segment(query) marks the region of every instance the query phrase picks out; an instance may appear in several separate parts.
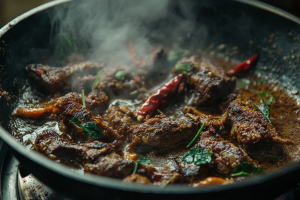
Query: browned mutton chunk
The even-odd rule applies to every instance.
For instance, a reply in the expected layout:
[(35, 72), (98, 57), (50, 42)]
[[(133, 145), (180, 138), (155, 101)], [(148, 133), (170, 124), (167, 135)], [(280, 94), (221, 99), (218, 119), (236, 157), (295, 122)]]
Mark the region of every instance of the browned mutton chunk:
[(65, 163), (68, 163), (73, 161), (77, 161), (81, 164), (92, 162), (96, 160), (100, 155), (106, 154), (114, 150), (116, 144), (105, 143), (98, 141), (87, 143), (72, 143), (58, 135), (55, 131), (50, 129), (51, 130), (45, 130), (40, 134), (36, 138), (34, 146), (35, 150), (38, 151), (52, 159)]
[(231, 135), (236, 136), (239, 143), (244, 147), (244, 151), (252, 158), (263, 160), (277, 160), (283, 158), (284, 154), (283, 144), (293, 144), (290, 140), (281, 138), (276, 130), (259, 111), (255, 111), (256, 108), (253, 106), (251, 102), (247, 101), (244, 102), (239, 99), (236, 99), (230, 103), (228, 108), (226, 112), (221, 116), (212, 116), (203, 114), (195, 109), (190, 107), (183, 108), (183, 112), (186, 113), (186, 116), (193, 119), (197, 122), (201, 124), (205, 122), (208, 127), (215, 129), (216, 132), (222, 135), (227, 132), (228, 128), (231, 129)]
[(73, 117), (77, 116), (80, 124), (88, 122), (95, 122), (99, 130), (103, 132), (102, 140), (106, 142), (111, 142), (119, 137), (119, 135), (115, 133), (112, 129), (104, 124), (102, 119), (100, 115), (94, 116), (89, 109), (83, 107), (82, 102), (78, 94), (79, 93), (70, 93), (58, 99), (56, 104), (54, 105), (53, 112), (55, 116), (58, 120), (62, 121), (64, 125), (66, 125), (68, 129), (68, 133), (71, 133), (73, 139), (83, 142), (90, 140), (93, 140), (83, 129), (71, 121)]
[(195, 106), (214, 105), (216, 102), (232, 93), (235, 87), (236, 82), (236, 78), (227, 76), (224, 70), (211, 64), (207, 63), (200, 62), (198, 56), (194, 56), (188, 59), (185, 58), (178, 62), (181, 63), (193, 63), (195, 69), (192, 73), (188, 73), (187, 81), (187, 85), (198, 90), (194, 94), (191, 104)]
[(255, 144), (261, 141), (272, 142), (286, 144), (292, 144), (291, 140), (283, 139), (281, 138), (276, 130), (259, 111), (256, 111), (255, 108), (250, 101), (241, 101), (240, 99), (236, 99), (229, 105), (228, 109), (228, 113), (232, 126), (231, 134), (236, 136), (239, 142), (243, 144)]
[(111, 127), (119, 133), (117, 134), (123, 135), (125, 134), (130, 127), (130, 126), (134, 124), (133, 118), (134, 119), (136, 119), (136, 117), (134, 113), (126, 106), (123, 105), (119, 107), (112, 107), (108, 109), (106, 114), (103, 117), (104, 120), (108, 122), (109, 126)]
[[(103, 113), (108, 106), (109, 102), (109, 99), (105, 92), (101, 91), (103, 90), (93, 90), (89, 93), (87, 97), (85, 97), (85, 101), (88, 109), (92, 110), (96, 110), (97, 113)], [(82, 97), (81, 94), (80, 97)]]
[(130, 135), (132, 141), (128, 148), (129, 151), (142, 152), (147, 152), (151, 151), (160, 152), (165, 152), (180, 145), (185, 145), (193, 139), (199, 129), (197, 124), (193, 120), (189, 119), (182, 119), (160, 118), (152, 118), (141, 124), (135, 126), (131, 126), (129, 130), (125, 133)]
[(124, 178), (133, 173), (134, 168), (135, 166), (134, 162), (126, 160), (123, 160), (121, 156), (114, 152), (106, 156), (98, 158), (98, 160), (93, 164), (89, 163), (84, 166), (85, 173), (86, 172), (104, 176), (116, 178)]
[(46, 65), (38, 64), (33, 64), (29, 65), (25, 68), (28, 73), (30, 78), (34, 80), (33, 81), (37, 83), (36, 85), (42, 90), (46, 90), (46, 92), (51, 93), (52, 93), (59, 90), (63, 88), (63, 87), (67, 82), (68, 81), (76, 77), (81, 76), (88, 74), (96, 74), (99, 69), (103, 68), (102, 64), (90, 62), (83, 62), (81, 63), (73, 64), (69, 64), (66, 66), (61, 68), (55, 67), (51, 67)]
[(219, 136), (215, 135), (215, 133), (210, 133), (210, 131), (205, 131), (207, 132), (202, 133), (200, 137), (200, 141), (196, 145), (203, 149), (206, 149), (213, 152), (213, 159), (217, 166), (218, 172), (222, 174), (229, 174), (239, 163), (246, 162), (251, 162), (251, 158), (249, 158), (247, 154), (241, 149), (233, 144), (223, 139)]
[(238, 99), (229, 104), (228, 113), (232, 127), (231, 134), (236, 136), (239, 142), (243, 145), (245, 150), (250, 157), (262, 160), (276, 160), (284, 158), (284, 153), (283, 144), (293, 144), (291, 140), (281, 138), (276, 130), (259, 111), (255, 111), (256, 108), (253, 106), (251, 102), (247, 101), (244, 102)]

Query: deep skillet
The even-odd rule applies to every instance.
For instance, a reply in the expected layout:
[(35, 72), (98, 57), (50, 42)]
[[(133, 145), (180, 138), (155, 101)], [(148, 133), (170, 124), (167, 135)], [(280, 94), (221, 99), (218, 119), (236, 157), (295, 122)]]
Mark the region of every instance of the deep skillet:
[[(17, 100), (18, 91), (25, 85), (21, 80), (14, 83), (15, 79), (26, 80), (26, 75), (23, 70), (23, 65), (40, 62), (52, 52), (49, 46), (50, 40), (55, 34), (51, 33), (51, 25), (49, 16), (53, 11), (53, 7), (74, 2), (62, 1), (60, 2), (51, 2), (28, 12), (14, 20), (0, 30), (0, 65), (2, 65), (0, 82), (2, 90), (10, 92), (11, 101), (1, 97), (0, 135), (4, 142), (9, 145), (11, 150), (20, 162), (23, 168), (43, 182), (60, 193), (68, 196), (72, 196), (81, 199), (112, 199), (121, 197), (131, 199), (137, 198), (142, 199), (164, 198), (173, 199), (197, 199), (205, 197), (227, 199), (266, 199), (273, 198), (296, 185), (300, 180), (300, 163), (285, 168), (277, 172), (257, 177), (238, 183), (222, 186), (212, 186), (197, 188), (192, 188), (185, 185), (172, 185), (162, 189), (155, 186), (133, 185), (126, 185), (119, 180), (87, 174), (79, 175), (71, 171), (68, 167), (58, 164), (36, 152), (28, 150), (10, 135), (8, 127), (12, 110), (11, 103)], [(283, 83), (299, 89), (300, 83), (300, 68), (295, 64), (286, 62), (283, 57), (291, 54), (291, 49), (297, 49), (300, 19), (264, 4), (254, 1), (249, 2), (239, 1), (211, 1), (200, 9), (197, 1), (187, 1), (192, 13), (197, 10), (197, 19), (188, 19), (193, 23), (207, 24), (209, 36), (205, 42), (199, 40), (204, 47), (208, 47), (211, 43), (220, 44), (225, 44), (238, 47), (240, 53), (232, 58), (242, 60), (258, 52), (262, 58), (258, 63), (253, 73), (259, 73), (272, 74), (273, 78), (277, 78)], [(265, 51), (261, 51), (262, 47), (281, 52), (274, 57), (270, 58)], [(270, 44), (268, 37), (273, 34), (278, 42)], [(178, 12), (181, 8), (173, 4), (174, 12)], [(254, 44), (249, 48), (250, 39)]]

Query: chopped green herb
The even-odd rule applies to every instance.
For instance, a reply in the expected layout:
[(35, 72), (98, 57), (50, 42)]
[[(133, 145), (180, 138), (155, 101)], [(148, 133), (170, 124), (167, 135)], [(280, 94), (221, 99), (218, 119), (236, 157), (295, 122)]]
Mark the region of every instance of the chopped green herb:
[(199, 165), (203, 164), (210, 163), (212, 159), (211, 156), (211, 152), (206, 149), (202, 149), (197, 146), (192, 148), (181, 158), (184, 162), (189, 163), (194, 163), (195, 165)]
[(251, 81), (250, 83), (250, 80), (246, 79), (238, 79), (237, 82), (237, 87), (239, 88), (243, 88), (249, 85), (250, 85)]
[(135, 105), (139, 105), (145, 102), (143, 101), (145, 100), (142, 100), (136, 103), (135, 104)]
[(85, 98), (84, 94), (84, 90), (82, 90), (82, 102), (83, 106), (81, 107), (86, 108)]
[(123, 81), (125, 78), (125, 71), (118, 71), (115, 75), (115, 79), (120, 80), (118, 81)]
[[(95, 79), (93, 83), (92, 90), (94, 90), (100, 82), (101, 82), (105, 75), (105, 72), (101, 73), (101, 69), (100, 69), (97, 74)], [(101, 78), (100, 76), (101, 74)]]
[(71, 48), (76, 48), (77, 44), (77, 40), (74, 36), (66, 35), (64, 37), (68, 44)]
[(185, 72), (186, 74), (188, 70), (189, 72), (192, 68), (193, 69), (194, 64), (190, 62), (186, 62), (184, 63), (177, 63), (175, 66), (175, 70), (182, 73)]
[(247, 162), (242, 162), (244, 163), (239, 163), (238, 165), (233, 171), (231, 175), (232, 176), (252, 176), (263, 173), (263, 168), (254, 166)]
[(176, 179), (177, 174), (176, 173), (174, 174), (173, 175), (163, 186), (162, 184), (161, 188), (162, 188), (166, 187), (175, 177)]
[(260, 79), (258, 82), (258, 84), (264, 83), (268, 80), (264, 79)]
[(189, 51), (185, 49), (183, 49), (176, 47), (178, 48), (174, 48), (169, 51), (168, 57), (167, 59), (170, 65), (173, 66), (182, 58), (186, 55), (187, 55)]
[(264, 100), (267, 105), (271, 105), (273, 101), (276, 102), (279, 100), (269, 92), (264, 90), (261, 91), (256, 93)]
[(200, 134), (203, 129), (204, 129), (205, 125), (205, 123), (203, 123), (200, 129), (196, 135), (193, 139), (187, 146), (187, 149), (190, 145), (194, 144), (193, 143)]
[(72, 68), (69, 72), (71, 75), (73, 73), (73, 69)]
[[(269, 114), (262, 111), (251, 99), (250, 100), (255, 107), (263, 114), (270, 124), (271, 122), (268, 116), (266, 115), (270, 115)], [(268, 111), (269, 113), (269, 109), (267, 109)]]
[(92, 122), (88, 122), (82, 125), (80, 125), (78, 121), (78, 117), (76, 116), (75, 116), (71, 119), (71, 123), (72, 122), (76, 124), (80, 127), (91, 137), (96, 140), (98, 140), (102, 139), (102, 134), (103, 134), (98, 128), (96, 123)]
[(137, 170), (139, 164), (145, 164), (149, 165), (153, 163), (152, 162), (149, 158), (141, 157), (136, 161), (135, 169), (134, 167), (133, 175), (134, 174), (135, 174)]

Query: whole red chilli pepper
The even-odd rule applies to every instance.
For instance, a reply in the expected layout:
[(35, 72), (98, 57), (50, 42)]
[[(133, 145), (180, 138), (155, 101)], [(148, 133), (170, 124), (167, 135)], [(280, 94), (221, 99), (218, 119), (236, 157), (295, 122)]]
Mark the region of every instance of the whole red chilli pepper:
[(161, 108), (166, 106), (169, 102), (172, 97), (175, 93), (177, 88), (181, 82), (183, 76), (184, 75), (180, 74), (173, 78), (159, 89), (150, 95), (147, 100), (143, 103), (139, 109), (137, 119), (140, 123), (148, 114), (151, 117), (155, 112), (158, 108)]
[(249, 57), (249, 59), (244, 61), (232, 69), (227, 71), (227, 74), (233, 76), (231, 75), (236, 75), (242, 73), (248, 72), (254, 65), (254, 64), (258, 57), (258, 54), (253, 55), (250, 59)]

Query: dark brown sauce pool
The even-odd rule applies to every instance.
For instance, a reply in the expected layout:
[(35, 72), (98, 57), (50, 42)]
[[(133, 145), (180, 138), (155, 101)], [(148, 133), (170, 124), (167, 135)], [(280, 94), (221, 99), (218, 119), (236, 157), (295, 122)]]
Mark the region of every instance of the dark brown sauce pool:
[[(295, 145), (284, 145), (286, 155), (285, 159), (275, 162), (260, 162), (254, 159), (254, 162), (262, 167), (267, 171), (274, 171), (299, 161), (300, 155), (300, 137), (298, 133), (300, 132), (300, 106), (297, 105), (297, 100), (290, 90), (280, 84), (275, 80), (268, 77), (262, 78), (257, 75), (251, 75), (238, 79), (235, 93), (242, 99), (252, 99), (258, 105), (262, 104), (261, 98), (257, 93), (261, 91), (268, 91), (279, 100), (270, 104), (270, 119), (276, 129), (283, 138), (292, 140)], [(49, 128), (53, 129), (66, 138), (70, 137), (59, 130), (59, 123), (53, 117), (42, 121), (18, 118), (14, 118), (11, 122), (10, 126), (12, 131), (12, 135), (29, 149), (33, 149), (33, 147), (36, 136), (44, 130)], [(55, 98), (48, 98), (40, 94), (29, 86), (21, 95), (16, 108), (21, 107), (40, 107), (47, 106), (48, 103), (55, 101)], [(188, 149), (184, 147), (171, 151), (163, 155), (155, 155), (150, 153), (147, 157), (151, 158), (154, 166), (172, 170), (172, 159), (182, 156)], [(166, 117), (175, 118), (183, 118), (185, 117), (181, 110), (188, 104), (189, 98), (187, 94), (180, 99), (172, 99), (171, 103), (162, 111)], [(222, 67), (226, 69), (230, 68), (236, 64), (222, 58), (207, 56), (207, 60), (218, 66)], [(136, 113), (140, 105), (135, 104), (137, 101), (122, 99), (112, 99), (111, 105), (119, 104), (127, 106)], [(206, 114), (218, 115), (213, 109), (201, 108), (196, 108)], [(74, 170), (83, 173), (83, 166), (73, 165)], [(150, 90), (153, 91), (161, 85), (171, 79), (169, 78)], [(238, 145), (235, 139), (230, 138), (226, 138), (236, 145)], [(122, 148), (125, 149), (127, 144), (123, 144)], [(217, 174), (215, 176), (222, 176)]]

